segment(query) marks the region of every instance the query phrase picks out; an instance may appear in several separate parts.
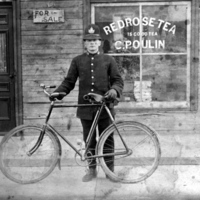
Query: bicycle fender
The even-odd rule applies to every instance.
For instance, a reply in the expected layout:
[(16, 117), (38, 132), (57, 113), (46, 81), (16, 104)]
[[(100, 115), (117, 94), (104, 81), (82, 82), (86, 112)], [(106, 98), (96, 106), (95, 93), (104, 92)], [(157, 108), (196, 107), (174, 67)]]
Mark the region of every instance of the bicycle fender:
[(57, 142), (59, 149), (59, 153), (58, 162), (57, 162), (59, 170), (61, 170), (61, 162), (62, 150), (60, 140), (59, 140), (57, 135), (49, 128), (48, 127), (48, 131), (51, 132), (51, 133)]

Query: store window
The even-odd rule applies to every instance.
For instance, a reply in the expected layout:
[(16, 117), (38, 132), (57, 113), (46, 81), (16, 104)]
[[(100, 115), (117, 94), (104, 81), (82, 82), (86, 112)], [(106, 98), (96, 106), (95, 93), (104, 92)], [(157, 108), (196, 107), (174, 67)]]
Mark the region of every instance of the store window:
[(166, 2), (118, 3), (91, 3), (91, 21), (100, 27), (103, 40), (102, 51), (114, 57), (117, 63), (125, 83), (125, 86), (122, 99), (122, 107), (155, 108), (190, 108), (191, 100), (191, 22), (191, 2), (180, 2), (164, 1)]

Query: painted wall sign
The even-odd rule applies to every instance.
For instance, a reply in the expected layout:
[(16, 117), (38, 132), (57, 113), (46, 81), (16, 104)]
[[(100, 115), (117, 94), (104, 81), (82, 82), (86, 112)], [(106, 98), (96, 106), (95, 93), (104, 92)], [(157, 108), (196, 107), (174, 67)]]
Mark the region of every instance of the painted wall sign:
[(36, 23), (60, 23), (64, 22), (64, 10), (33, 10), (33, 22)]

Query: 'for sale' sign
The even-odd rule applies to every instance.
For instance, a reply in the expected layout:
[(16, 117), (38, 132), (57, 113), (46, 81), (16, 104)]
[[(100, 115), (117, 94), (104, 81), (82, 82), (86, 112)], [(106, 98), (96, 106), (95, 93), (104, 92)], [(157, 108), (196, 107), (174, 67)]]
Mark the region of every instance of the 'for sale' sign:
[(59, 23), (64, 22), (64, 10), (33, 10), (33, 22), (36, 23)]

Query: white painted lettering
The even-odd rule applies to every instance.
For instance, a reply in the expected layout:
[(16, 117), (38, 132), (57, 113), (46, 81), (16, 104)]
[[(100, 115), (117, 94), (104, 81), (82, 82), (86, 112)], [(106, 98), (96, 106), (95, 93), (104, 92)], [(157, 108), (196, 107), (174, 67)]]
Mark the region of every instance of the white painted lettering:
[(159, 19), (158, 18), (159, 23), (158, 28), (162, 27), (160, 26), (165, 22), (163, 20)]
[(158, 48), (161, 48), (161, 46), (164, 50), (165, 46), (165, 40), (159, 40), (158, 43)]
[(103, 29), (107, 36), (109, 33), (113, 33), (112, 32), (109, 26), (105, 26), (104, 28), (103, 26)]
[(122, 43), (121, 41), (116, 41), (115, 43), (115, 47), (117, 50), (121, 49)]
[(171, 27), (173, 28), (170, 28), (169, 32), (172, 32), (174, 35), (176, 30), (176, 25), (175, 25), (173, 26)]
[(132, 20), (129, 18), (127, 18), (125, 19), (126, 27), (129, 27), (129, 25), (132, 26)]
[(145, 26), (149, 25), (148, 24), (148, 18), (146, 17), (145, 16), (142, 20), (143, 23), (141, 23)]
[(119, 20), (118, 23), (117, 21), (119, 29), (121, 29), (125, 27), (125, 24), (123, 20)]
[(135, 18), (134, 17), (132, 21), (134, 26), (138, 26), (140, 23), (140, 19), (136, 17)]
[(116, 31), (117, 31), (116, 24), (114, 22), (110, 24), (110, 26), (113, 32)]
[(133, 45), (133, 49), (134, 47), (136, 49), (140, 47), (140, 42), (137, 40), (136, 39), (133, 43), (132, 47)]
[(127, 49), (131, 46), (131, 42), (132, 41), (128, 40), (124, 42), (125, 44), (125, 48)]
[(149, 22), (149, 26), (154, 27), (154, 24), (155, 18), (150, 18)]
[(163, 25), (163, 30), (168, 31), (168, 26), (172, 24), (168, 22), (165, 22), (164, 27)]

